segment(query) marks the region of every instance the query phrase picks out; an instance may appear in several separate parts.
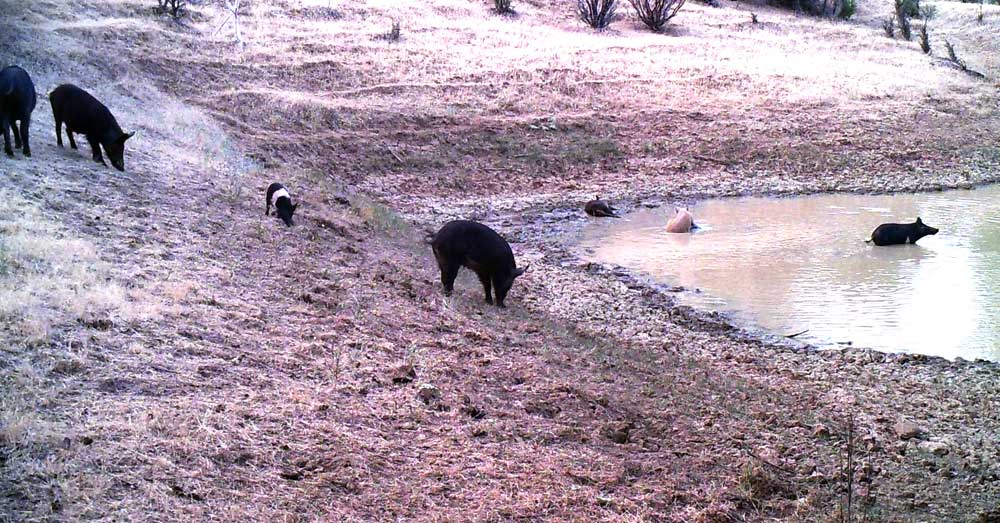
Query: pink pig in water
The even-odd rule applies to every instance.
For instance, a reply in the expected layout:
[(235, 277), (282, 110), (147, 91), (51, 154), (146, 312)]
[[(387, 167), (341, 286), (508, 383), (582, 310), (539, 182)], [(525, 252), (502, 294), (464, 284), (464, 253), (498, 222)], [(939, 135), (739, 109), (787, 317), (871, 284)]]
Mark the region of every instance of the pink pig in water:
[(667, 232), (674, 233), (689, 233), (695, 226), (693, 216), (686, 208), (675, 208), (675, 216), (669, 220), (666, 226)]

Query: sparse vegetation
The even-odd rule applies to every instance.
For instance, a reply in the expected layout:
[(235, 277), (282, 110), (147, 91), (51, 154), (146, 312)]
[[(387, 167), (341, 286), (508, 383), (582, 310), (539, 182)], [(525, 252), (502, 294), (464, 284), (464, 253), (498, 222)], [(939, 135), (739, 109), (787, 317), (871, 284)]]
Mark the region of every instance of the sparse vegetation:
[(899, 28), (901, 36), (909, 42), (912, 38), (912, 31), (910, 21), (909, 6), (912, 5), (910, 0), (895, 0), (894, 5), (895, 8), (896, 22)]
[(921, 15), (920, 2), (919, 0), (902, 0), (901, 5), (902, 12), (909, 18), (916, 18)]
[[(704, 10), (679, 18), (698, 44), (644, 34), (600, 35), (576, 21), (571, 2), (530, 2), (531, 20), (512, 24), (490, 13), (491, 2), (352, 2), (243, 0), (239, 26), (252, 52), (226, 53), (234, 28), (230, 19), (217, 40), (200, 45), (230, 14), (224, 0), (190, 1), (184, 35), (162, 30), (169, 18), (116, 2), (0, 2), (0, 60), (33, 63), (42, 83), (56, 77), (101, 87), (101, 98), (156, 137), (138, 142), (126, 174), (91, 167), (84, 149), (0, 165), (0, 283), (22, 285), (27, 270), (51, 271), (47, 261), (26, 263), (16, 247), (18, 215), (49, 224), (63, 267), (72, 261), (105, 295), (54, 275), (51, 317), (31, 308), (0, 328), (0, 338), (26, 335), (0, 351), (0, 520), (201, 521), (210, 513), (232, 521), (351, 520), (467, 520), (832, 521), (843, 494), (842, 437), (811, 438), (812, 417), (827, 418), (858, 390), (857, 451), (877, 435), (878, 494), (901, 522), (924, 515), (912, 503), (931, 499), (938, 514), (976, 514), (993, 507), (998, 487), (982, 470), (914, 485), (908, 475), (927, 467), (914, 451), (900, 456), (882, 414), (920, 415), (938, 434), (994, 455), (998, 405), (968, 364), (860, 364), (861, 351), (791, 351), (728, 335), (657, 291), (551, 251), (567, 194), (609, 190), (627, 197), (762, 193), (779, 186), (808, 192), (834, 186), (893, 190), (937, 177), (904, 169), (894, 151), (936, 168), (942, 147), (995, 154), (996, 114), (951, 111), (972, 96), (992, 103), (994, 92), (897, 44), (855, 54), (857, 27), (766, 9), (765, 15)], [(534, 264), (505, 314), (483, 308), (475, 280), (445, 301), (421, 232), (458, 216), (490, 221), (512, 241), (518, 260)], [(292, 230), (263, 215), (263, 188), (276, 179), (290, 183), (308, 211)], [(371, 40), (389, 30), (389, 18), (423, 16), (399, 45)], [(162, 299), (158, 321), (128, 321), (128, 308)], [(975, 422), (961, 423), (931, 406), (947, 395), (958, 412), (981, 412)], [(445, 411), (430, 409), (415, 396), (420, 383), (434, 383)], [(626, 423), (625, 445), (601, 437), (608, 421)], [(66, 48), (84, 49), (108, 61), (58, 59)], [(860, 466), (856, 508), (872, 485)], [(796, 88), (778, 112), (760, 106)], [(969, 39), (967, 60), (989, 65)], [(775, 56), (800, 56), (771, 72)], [(330, 6), (345, 6), (344, 20), (334, 21)], [(928, 124), (912, 130), (911, 114), (920, 114)], [(928, 92), (943, 111), (926, 111)], [(398, 362), (409, 366), (405, 375), (389, 374)], [(976, 29), (971, 4), (962, 22)], [(832, 44), (807, 45), (814, 33)], [(244, 153), (260, 164), (229, 161)], [(179, 107), (205, 117), (194, 123)], [(951, 133), (927, 133), (944, 122)], [(350, 200), (332, 196), (348, 186)]]
[(376, 36), (376, 39), (381, 39), (390, 42), (398, 42), (401, 37), (401, 25), (399, 19), (392, 19), (391, 24), (389, 31), (380, 35)]
[(758, 24), (759, 22), (759, 20), (757, 14), (753, 12), (750, 13), (751, 17), (751, 24)]
[(856, 0), (777, 0), (777, 5), (800, 12), (805, 12), (816, 16), (829, 17), (835, 17), (843, 19), (847, 19), (853, 16), (856, 11)]
[(512, 7), (512, 0), (494, 0), (494, 10), (497, 14), (504, 15), (510, 15), (515, 13)]
[(844, 482), (845, 493), (840, 506), (839, 518), (839, 523), (853, 523), (854, 519), (855, 489), (856, 469), (855, 471), (856, 455), (856, 445), (855, 424), (853, 414), (848, 417), (844, 438), (844, 448), (842, 462), (842, 475)]
[(846, 20), (852, 18), (856, 14), (857, 8), (857, 0), (842, 0), (840, 11), (836, 15), (840, 18)]
[(919, 42), (921, 50), (926, 54), (931, 54), (932, 50), (929, 33), (929, 23), (936, 16), (937, 11), (935, 6), (925, 6), (921, 8), (920, 12), (923, 23), (920, 28), (919, 35)]
[(968, 67), (965, 61), (959, 58), (953, 45), (947, 40), (945, 40), (945, 45), (948, 56), (948, 60), (964, 72), (979, 79), (985, 78), (985, 75)]
[[(9, 191), (0, 191), (0, 300), (0, 331), (30, 345), (47, 342), (56, 328), (75, 322), (117, 322), (126, 301), (124, 289), (108, 281), (94, 249), (87, 243), (72, 239), (42, 215), (32, 203)], [(0, 343), (11, 344), (14, 340), (0, 335)]]
[(882, 20), (882, 27), (887, 37), (894, 39), (895, 37), (895, 22), (893, 18), (889, 18)]
[(618, 6), (618, 0), (577, 0), (577, 10), (579, 18), (593, 29), (602, 30), (608, 27), (614, 19)]
[(669, 20), (673, 18), (685, 3), (685, 0), (629, 0), (639, 19), (646, 27), (655, 32), (662, 32)]
[(167, 14), (176, 20), (182, 17), (185, 13), (187, 1), (185, 0), (158, 0), (158, 9), (160, 13)]
[(240, 18), (241, 14), (242, 0), (225, 0), (225, 8), (228, 13), (227, 17), (223, 21), (213, 34), (217, 34), (231, 22), (233, 29), (233, 40), (242, 50), (245, 46), (240, 28)]

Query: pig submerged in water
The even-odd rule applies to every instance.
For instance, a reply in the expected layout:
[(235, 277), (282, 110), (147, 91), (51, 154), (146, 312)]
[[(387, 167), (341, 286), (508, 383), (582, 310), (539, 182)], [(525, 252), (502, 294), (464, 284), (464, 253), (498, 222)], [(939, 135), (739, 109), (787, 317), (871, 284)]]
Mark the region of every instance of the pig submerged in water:
[(693, 216), (687, 209), (681, 208), (675, 208), (675, 216), (669, 220), (666, 226), (667, 232), (674, 233), (687, 233), (697, 227), (694, 223)]
[(920, 239), (928, 235), (935, 235), (940, 231), (936, 228), (927, 226), (922, 221), (919, 216), (914, 223), (904, 224), (889, 223), (880, 225), (872, 232), (871, 238), (865, 242), (872, 242), (878, 246), (896, 245), (909, 243), (914, 244)]
[(517, 269), (510, 245), (491, 228), (477, 222), (465, 220), (456, 220), (447, 223), (434, 235), (430, 242), (441, 273), (441, 279), (446, 297), (451, 295), (456, 277), (461, 267), (465, 266), (477, 274), (485, 290), (485, 301), (490, 304), (494, 303), (491, 293), (491, 286), (496, 298), (495, 302), (498, 307), (505, 307), (504, 300), (515, 279), (526, 271), (528, 267)]
[(124, 143), (136, 133), (124, 133), (108, 108), (90, 94), (75, 85), (64, 84), (52, 91), (49, 96), (56, 126), (57, 144), (62, 148), (62, 125), (66, 124), (67, 135), (72, 149), (78, 149), (73, 134), (83, 134), (87, 139), (92, 150), (94, 161), (106, 166), (101, 150), (103, 148), (112, 164), (118, 171), (124, 171)]
[(13, 157), (13, 151), (10, 141), (10, 133), (13, 132), (14, 140), (14, 148), (21, 149), (24, 157), (31, 157), (29, 138), (29, 131), (31, 116), (37, 101), (35, 87), (28, 73), (23, 69), (17, 66), (9, 66), (0, 71), (0, 131), (3, 135), (4, 141), (4, 151), (7, 156)]

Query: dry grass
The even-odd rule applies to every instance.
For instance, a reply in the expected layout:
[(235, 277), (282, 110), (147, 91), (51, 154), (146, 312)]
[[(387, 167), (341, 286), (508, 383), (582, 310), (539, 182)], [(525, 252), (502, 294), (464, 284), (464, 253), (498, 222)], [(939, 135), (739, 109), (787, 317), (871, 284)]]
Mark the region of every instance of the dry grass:
[[(722, 191), (747, 169), (763, 173), (761, 191), (795, 182), (808, 191), (841, 182), (860, 167), (914, 175), (890, 159), (903, 142), (922, 161), (946, 171), (963, 153), (995, 146), (995, 92), (877, 34), (877, 28), (815, 20), (758, 7), (763, 22), (750, 27), (742, 4), (717, 10), (688, 4), (665, 35), (651, 35), (625, 21), (599, 36), (582, 27), (562, 1), (525, 1), (514, 18), (492, 16), (482, 3), (456, 0), (350, 2), (261, 0), (241, 18), (245, 50), (214, 31), (226, 16), (214, 3), (193, 4), (188, 29), (155, 17), (139, 2), (82, 0), (72, 12), (59, 2), (0, 3), (0, 29), (11, 37), (0, 61), (29, 60), (41, 91), (68, 77), (93, 89), (137, 135), (126, 175), (92, 166), (85, 155), (55, 149), (44, 115), (32, 163), (0, 163), (0, 187), (17, 207), (31, 194), (38, 212), (60, 225), (31, 233), (77, 245), (94, 271), (64, 269), (69, 284), (138, 281), (109, 305), (98, 298), (69, 307), (61, 286), (40, 303), (55, 306), (49, 336), (30, 349), (2, 352), (0, 450), (0, 516), (16, 520), (223, 521), (662, 521), (819, 520), (835, 510), (835, 492), (796, 467), (810, 460), (831, 479), (838, 468), (839, 445), (811, 432), (852, 404), (860, 428), (884, 439), (896, 415), (923, 416), (942, 431), (991, 451), (999, 447), (994, 413), (997, 400), (968, 385), (934, 384), (935, 368), (889, 368), (883, 382), (852, 361), (764, 348), (686, 318), (656, 296), (565, 263), (532, 245), (515, 242), (515, 252), (533, 267), (512, 291), (513, 305), (506, 313), (482, 305), (476, 280), (465, 273), (453, 298), (441, 297), (432, 260), (410, 215), (430, 216), (427, 227), (467, 209), (500, 222), (499, 212), (609, 186), (639, 194)], [(888, 513), (944, 521), (995, 502), (996, 486), (932, 476), (920, 483), (937, 506), (926, 510), (899, 496), (880, 499)], [(304, 206), (294, 229), (262, 217), (263, 187), (284, 180)], [(885, 447), (873, 453), (892, 492), (910, 487), (924, 460)], [(921, 137), (908, 132), (915, 116), (930, 125), (944, 118), (951, 133)], [(75, 326), (74, 311), (96, 311), (129, 321)], [(393, 19), (404, 20), (405, 36), (393, 44), (377, 38)], [(691, 160), (692, 150), (734, 165), (731, 171)], [(429, 382), (442, 397), (421, 402), (418, 388)], [(779, 478), (762, 460), (796, 472)], [(351, 207), (332, 197), (346, 189)]]
[(107, 265), (100, 261), (93, 245), (86, 241), (72, 238), (70, 234), (39, 211), (38, 207), (11, 190), (0, 190), (0, 322), (3, 326), (4, 342), (17, 346), (23, 343), (30, 346), (48, 343), (52, 338), (53, 330), (75, 322), (113, 324), (128, 320), (135, 313), (128, 304), (127, 291), (107, 278)]

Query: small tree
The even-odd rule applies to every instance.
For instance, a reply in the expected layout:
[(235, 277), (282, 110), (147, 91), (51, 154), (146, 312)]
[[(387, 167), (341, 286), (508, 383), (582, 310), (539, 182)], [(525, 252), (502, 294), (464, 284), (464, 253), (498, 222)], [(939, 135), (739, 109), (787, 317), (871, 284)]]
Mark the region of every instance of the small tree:
[(895, 39), (895, 23), (894, 19), (890, 17), (882, 21), (882, 27), (886, 35), (890, 38)]
[(909, 18), (911, 17), (907, 13), (908, 0), (895, 0), (895, 8), (896, 20), (900, 30), (900, 33), (906, 41), (910, 41), (912, 38), (912, 32)]
[(578, 17), (594, 29), (602, 30), (610, 25), (613, 19), (618, 6), (618, 0), (577, 0)]
[(911, 18), (920, 17), (921, 13), (920, 4), (919, 0), (903, 0), (902, 4), (902, 8), (906, 15)]
[(686, 0), (629, 0), (636, 12), (637, 16), (643, 23), (646, 27), (655, 32), (662, 32), (664, 28), (671, 18), (673, 18), (684, 4)]
[(838, 17), (844, 20), (850, 19), (857, 11), (857, 5), (856, 0), (843, 0), (839, 6), (839, 10), (837, 14)]
[(920, 41), (920, 46), (922, 51), (926, 54), (931, 54), (931, 47), (929, 39), (928, 25), (925, 21), (921, 26), (919, 31)]
[(169, 14), (173, 19), (178, 19), (183, 16), (186, 5), (186, 0), (158, 0), (159, 10), (162, 13)]
[(510, 15), (514, 13), (512, 6), (512, 0), (494, 0), (494, 10), (497, 14), (504, 15)]
[(952, 44), (947, 40), (945, 40), (945, 44), (946, 50), (948, 54), (948, 60), (952, 62), (962, 70), (965, 71), (969, 71), (966, 63), (958, 57), (956, 52)]

